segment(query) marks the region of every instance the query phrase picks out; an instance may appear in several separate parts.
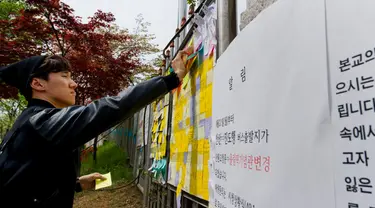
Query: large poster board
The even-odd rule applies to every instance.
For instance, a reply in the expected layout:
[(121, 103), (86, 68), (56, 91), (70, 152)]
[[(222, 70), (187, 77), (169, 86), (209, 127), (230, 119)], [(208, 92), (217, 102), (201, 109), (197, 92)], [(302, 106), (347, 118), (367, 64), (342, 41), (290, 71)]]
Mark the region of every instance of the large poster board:
[(373, 25), (375, 21), (374, 11), (375, 7), (375, 2), (370, 0), (360, 1), (347, 1), (329, 0), (327, 3), (327, 31), (328, 37), (330, 83), (332, 106), (332, 123), (335, 130), (333, 138), (335, 142), (334, 157), (335, 155), (335, 181), (336, 207), (355, 208), (375, 208), (375, 164), (374, 160), (375, 156), (375, 84), (374, 80), (375, 74), (375, 28)]
[(325, 0), (281, 0), (263, 12), (243, 30), (219, 59), (214, 71), (213, 94), (213, 124), (211, 137), (210, 184), (210, 207), (287, 208), (330, 208), (335, 207), (334, 185), (333, 138), (331, 134), (325, 26)]

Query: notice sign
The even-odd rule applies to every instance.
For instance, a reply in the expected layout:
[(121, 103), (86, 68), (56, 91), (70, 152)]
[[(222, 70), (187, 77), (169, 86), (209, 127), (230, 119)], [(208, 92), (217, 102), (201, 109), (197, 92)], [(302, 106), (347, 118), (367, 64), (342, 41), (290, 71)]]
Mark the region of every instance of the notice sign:
[(362, 1), (345, 1), (331, 0), (327, 2), (327, 27), (329, 55), (329, 65), (332, 102), (332, 122), (335, 129), (334, 139), (335, 141), (335, 181), (336, 203), (336, 208), (375, 208), (375, 86), (375, 28), (373, 25), (375, 21), (374, 11), (375, 7), (375, 2), (370, 0)]
[(367, 0), (360, 1), (324, 0), (280, 0), (264, 11), (249, 25), (243, 30), (217, 62), (214, 70), (213, 95), (213, 123), (211, 136), (210, 179), (209, 183), (210, 195), (210, 207), (283, 208), (375, 208), (375, 29), (375, 1)]
[(233, 207), (260, 208), (335, 208), (334, 159), (333, 146), (334, 139), (330, 131), (330, 114), (325, 25), (325, 0), (281, 0), (263, 12), (247, 27), (239, 35), (219, 59), (214, 69), (213, 96), (213, 113), (211, 141), (210, 180), (210, 207), (229, 208)]

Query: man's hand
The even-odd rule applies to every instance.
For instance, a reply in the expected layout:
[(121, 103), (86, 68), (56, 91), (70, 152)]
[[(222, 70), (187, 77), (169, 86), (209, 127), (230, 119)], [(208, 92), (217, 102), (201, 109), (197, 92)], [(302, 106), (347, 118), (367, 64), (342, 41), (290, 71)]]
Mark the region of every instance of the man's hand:
[(98, 173), (92, 173), (92, 174), (81, 176), (79, 179), (80, 185), (81, 183), (82, 190), (91, 190), (95, 189), (96, 179), (98, 179), (105, 180), (106, 178), (102, 175)]
[(187, 72), (188, 72), (185, 66), (187, 59), (188, 56), (193, 53), (194, 49), (192, 46), (182, 51), (179, 51), (177, 55), (173, 61), (172, 62), (172, 67), (177, 75), (181, 83)]

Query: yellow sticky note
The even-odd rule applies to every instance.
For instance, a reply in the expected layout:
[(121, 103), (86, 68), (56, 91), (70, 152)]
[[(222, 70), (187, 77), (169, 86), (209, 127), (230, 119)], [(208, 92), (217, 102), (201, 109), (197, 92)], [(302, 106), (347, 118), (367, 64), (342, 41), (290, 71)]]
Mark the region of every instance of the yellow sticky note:
[(97, 179), (96, 181), (95, 190), (96, 190), (107, 187), (112, 186), (111, 174), (109, 171), (109, 173), (102, 175), (107, 179), (103, 180)]
[(213, 70), (212, 69), (208, 71), (207, 74), (207, 85), (211, 84), (213, 81)]

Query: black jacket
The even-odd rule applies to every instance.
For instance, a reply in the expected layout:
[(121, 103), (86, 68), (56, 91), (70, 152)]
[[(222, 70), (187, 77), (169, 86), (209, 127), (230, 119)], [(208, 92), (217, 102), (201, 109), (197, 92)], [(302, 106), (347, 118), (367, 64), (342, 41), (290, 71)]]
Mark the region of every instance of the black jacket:
[(68, 208), (73, 206), (74, 193), (76, 188), (77, 170), (79, 155), (77, 148), (108, 129), (119, 123), (159, 97), (178, 86), (179, 82), (175, 74), (162, 77), (157, 77), (124, 91), (118, 96), (99, 99), (86, 106), (75, 106), (59, 109), (55, 108), (46, 101), (34, 99), (29, 102), (28, 106), (17, 119), (11, 130), (7, 134), (0, 148), (3, 147), (0, 156), (0, 208), (11, 207), (61, 207)]

